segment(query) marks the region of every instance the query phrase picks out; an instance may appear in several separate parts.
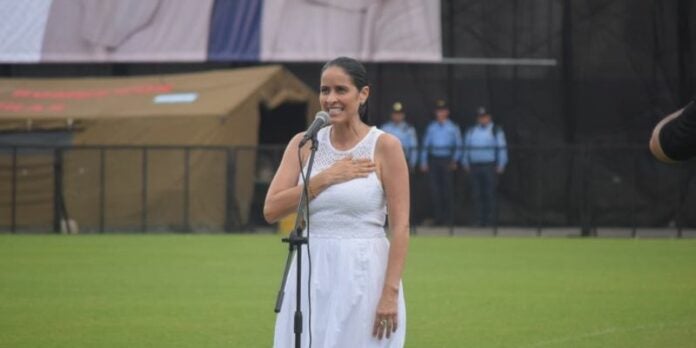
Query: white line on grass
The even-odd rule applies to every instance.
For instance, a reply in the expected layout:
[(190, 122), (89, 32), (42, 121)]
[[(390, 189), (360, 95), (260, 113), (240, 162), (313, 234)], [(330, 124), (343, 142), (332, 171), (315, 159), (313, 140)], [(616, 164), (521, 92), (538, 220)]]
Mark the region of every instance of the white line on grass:
[(650, 325), (643, 325), (625, 328), (609, 328), (583, 334), (543, 341), (527, 345), (520, 346), (519, 348), (531, 348), (540, 347), (569, 342), (574, 341), (578, 341), (583, 339), (597, 337), (610, 334), (622, 332), (631, 332), (645, 330), (656, 330), (674, 327), (693, 327), (696, 323), (692, 322), (682, 322), (680, 323), (676, 323), (668, 324), (662, 323)]

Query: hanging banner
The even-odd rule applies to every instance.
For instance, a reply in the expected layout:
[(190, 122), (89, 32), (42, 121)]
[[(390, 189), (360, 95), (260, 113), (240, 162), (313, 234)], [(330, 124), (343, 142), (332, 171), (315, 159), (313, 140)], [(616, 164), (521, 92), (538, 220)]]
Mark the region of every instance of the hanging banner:
[(340, 56), (348, 56), (367, 61), (436, 61), (441, 59), (440, 10), (439, 1), (425, 0), (355, 0), (351, 1), (333, 0), (265, 0), (262, 24), (261, 56), (263, 60), (297, 61), (314, 60), (324, 61)]
[(95, 1), (91, 0), (0, 0), (0, 62), (158, 62), (179, 61), (192, 62), (215, 61), (324, 61), (340, 56), (349, 56), (365, 61), (441, 61), (440, 1), (425, 0), (146, 0)]
[(40, 61), (41, 57), (41, 49), (46, 25), (52, 0), (0, 0), (0, 62), (10, 62), (33, 63)]
[(212, 0), (179, 0), (175, 1), (153, 0), (129, 0), (107, 1), (79, 0), (53, 0), (44, 38), (42, 54), (42, 61), (53, 62), (71, 62), (75, 61), (92, 62), (149, 61), (205, 61)]

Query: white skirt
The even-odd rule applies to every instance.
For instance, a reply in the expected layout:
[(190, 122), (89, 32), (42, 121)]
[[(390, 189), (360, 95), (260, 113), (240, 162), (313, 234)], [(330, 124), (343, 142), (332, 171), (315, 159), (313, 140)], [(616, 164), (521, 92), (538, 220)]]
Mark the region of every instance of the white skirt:
[[(382, 292), (389, 251), (389, 242), (382, 231), (374, 236), (358, 238), (319, 234), (313, 232), (310, 236), (311, 268), (311, 321), (312, 347), (317, 348), (364, 347), (368, 348), (403, 347), (405, 341), (406, 315), (403, 288), (400, 283), (398, 303), (398, 329), (388, 338), (378, 339), (371, 336), (378, 303)], [(296, 307), (296, 258), (292, 263), (285, 289), (285, 295), (281, 310), (276, 319), (274, 342), (275, 348), (295, 348), (294, 315)], [(306, 247), (302, 247), (302, 303), (303, 323), (302, 348), (309, 347), (309, 328), (308, 323), (310, 312), (307, 288), (308, 273), (309, 267)]]

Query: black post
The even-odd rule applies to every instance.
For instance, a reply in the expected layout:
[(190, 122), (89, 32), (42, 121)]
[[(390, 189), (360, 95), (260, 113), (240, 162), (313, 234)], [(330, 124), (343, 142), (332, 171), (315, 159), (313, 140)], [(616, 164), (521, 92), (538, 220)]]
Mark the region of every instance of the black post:
[[(493, 207), (492, 217), (493, 219), (493, 235), (497, 237), (498, 235), (498, 229), (499, 207), (499, 200), (498, 189), (500, 182), (500, 174), (498, 174), (497, 169), (498, 165), (498, 161), (496, 160), (493, 174), (494, 178), (494, 185), (492, 201)], [(495, 152), (495, 158), (498, 159), (499, 151), (501, 147), (496, 144), (493, 148)]]
[(543, 186), (542, 181), (543, 179), (541, 173), (546, 172), (542, 168), (542, 157), (540, 152), (541, 148), (540, 147), (533, 150), (535, 157), (535, 168), (534, 172), (536, 173), (536, 190), (537, 229), (536, 234), (538, 237), (542, 235), (543, 203), (542, 204), (543, 199), (542, 188)]
[(183, 221), (184, 231), (190, 232), (189, 211), (189, 196), (190, 166), (190, 147), (186, 147), (184, 153), (184, 176), (183, 199)]
[(237, 148), (230, 147), (226, 151), (226, 161), (226, 201), (225, 228), (225, 232), (232, 232), (236, 228), (241, 227), (241, 218), (236, 198), (236, 170)]
[(594, 152), (594, 148), (588, 143), (588, 160), (590, 168), (589, 174), (588, 187), (588, 193), (589, 197), (588, 202), (588, 213), (589, 221), (590, 235), (597, 238), (597, 228), (594, 213), (594, 186), (593, 182), (595, 166)]
[(148, 195), (147, 197), (148, 185), (148, 148), (143, 146), (142, 151), (142, 173), (141, 204), (142, 208), (141, 221), (141, 231), (145, 234), (147, 231), (148, 205), (147, 206)]
[[(59, 163), (59, 158), (60, 154), (58, 149), (54, 149), (53, 154), (53, 176), (54, 180), (53, 195), (53, 233), (61, 233), (61, 213), (59, 192), (60, 188), (60, 181), (63, 181), (59, 178), (60, 174)], [(66, 223), (67, 226), (67, 220)]]
[(676, 185), (677, 189), (677, 202), (675, 216), (675, 224), (677, 231), (676, 238), (682, 238), (683, 231), (681, 217), (682, 206), (685, 198), (686, 198), (686, 193), (688, 188), (687, 183), (688, 183), (687, 178), (685, 174), (686, 170), (683, 162), (678, 163), (678, 184)]
[(448, 195), (449, 203), (448, 201), (449, 206), (448, 217), (447, 217), (449, 224), (449, 235), (452, 236), (454, 235), (454, 212), (456, 199), (457, 189), (456, 191), (457, 185), (457, 171), (452, 171), (448, 169), (448, 179), (451, 182), (450, 187), (452, 188), (452, 192), (446, 193)]
[[(409, 199), (411, 207), (409, 214), (409, 223), (410, 229), (409, 233), (412, 235), (417, 235), (417, 229), (416, 225), (413, 221), (413, 209), (414, 185), (415, 176), (418, 171), (418, 166), (416, 166), (413, 171), (409, 171)], [(407, 160), (414, 148), (411, 146), (406, 153), (407, 153)], [(416, 148), (417, 154), (421, 153)]]
[(631, 236), (632, 238), (636, 238), (637, 233), (636, 212), (635, 202), (637, 199), (637, 178), (636, 180), (637, 172), (637, 157), (639, 152), (634, 150), (633, 153), (634, 153), (632, 166), (631, 185), (631, 189), (632, 195), (631, 200), (631, 221), (632, 225)]
[(581, 225), (581, 235), (584, 237), (589, 237), (592, 233), (591, 229), (590, 214), (591, 195), (590, 190), (590, 182), (592, 167), (590, 162), (589, 147), (588, 143), (581, 148), (581, 166), (582, 194), (581, 192), (582, 199), (580, 207)]
[(105, 168), (105, 148), (101, 147), (100, 150), (100, 164), (99, 201), (100, 210), (99, 223), (99, 232), (102, 233), (104, 232), (105, 222), (105, 201), (106, 197), (105, 184), (105, 175), (106, 177)]
[[(491, 212), (493, 221), (492, 232), (493, 237), (497, 237), (498, 235), (498, 224), (497, 220), (498, 216), (497, 187), (497, 180), (496, 183), (496, 187), (493, 194), (494, 195), (493, 200), (494, 204), (493, 205), (493, 212)], [(494, 173), (495, 176), (498, 173)], [(496, 180), (499, 178), (495, 178)]]
[[(563, 0), (562, 29), (561, 55), (562, 55), (561, 75), (562, 115), (564, 122), (564, 141), (568, 144), (574, 144), (575, 140), (576, 120), (574, 116), (573, 83), (573, 61), (572, 24), (572, 0)], [(573, 209), (573, 190), (574, 180), (568, 180), (566, 190), (566, 217), (571, 218)]]
[(67, 233), (72, 233), (71, 229), (64, 198), (63, 181), (63, 151), (58, 148), (54, 150), (54, 215), (53, 228), (55, 233), (61, 233), (61, 221), (65, 221), (65, 224)]
[(17, 164), (18, 150), (16, 146), (13, 146), (12, 151), (12, 178), (11, 201), (11, 232), (14, 233), (16, 232), (16, 221), (17, 199)]

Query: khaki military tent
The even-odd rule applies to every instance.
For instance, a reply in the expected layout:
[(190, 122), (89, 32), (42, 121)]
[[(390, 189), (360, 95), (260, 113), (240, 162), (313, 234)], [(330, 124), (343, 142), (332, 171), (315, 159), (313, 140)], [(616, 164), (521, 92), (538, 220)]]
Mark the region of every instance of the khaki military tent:
[[(11, 224), (21, 227), (54, 225), (61, 210), (82, 229), (130, 229), (143, 227), (174, 229), (179, 227), (222, 230), (229, 219), (229, 212), (234, 209), (242, 224), (247, 217), (253, 189), (256, 153), (252, 148), (257, 145), (261, 105), (272, 109), (286, 102), (307, 103), (307, 121), (318, 108), (317, 94), (281, 66), (260, 67), (198, 73), (119, 78), (32, 79), (0, 79), (0, 207), (0, 225), (4, 228)], [(13, 149), (18, 135), (28, 136), (32, 143), (40, 143), (45, 147)], [(48, 134), (65, 134), (63, 151), (55, 151), (51, 146), (61, 142)]]

